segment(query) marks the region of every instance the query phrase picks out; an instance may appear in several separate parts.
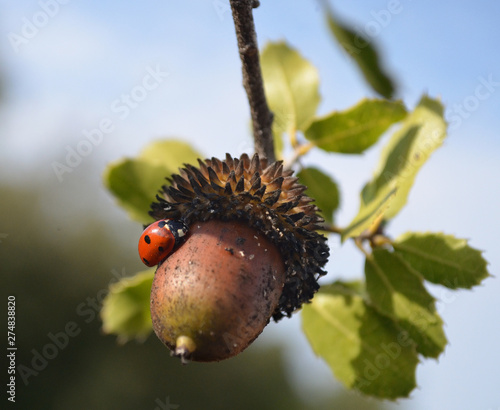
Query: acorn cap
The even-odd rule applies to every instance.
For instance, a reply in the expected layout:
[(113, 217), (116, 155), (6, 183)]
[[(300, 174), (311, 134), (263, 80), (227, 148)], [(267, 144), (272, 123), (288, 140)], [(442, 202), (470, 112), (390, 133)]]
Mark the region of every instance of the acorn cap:
[(181, 171), (167, 179), (171, 186), (163, 186), (157, 201), (151, 205), (150, 215), (158, 220), (169, 218), (183, 220), (188, 227), (197, 221), (205, 221), (211, 219), (244, 221), (261, 232), (278, 247), (285, 263), (286, 279), (278, 306), (272, 316), (275, 321), (290, 315), (303, 304), (309, 302), (319, 287), (317, 280), (326, 273), (322, 268), (328, 260), (329, 252), (326, 238), (315, 231), (324, 220), (317, 214), (318, 210), (312, 199), (304, 194), (306, 187), (298, 183), (298, 178), (292, 176), (293, 170), (284, 170), (281, 160), (268, 165), (267, 159), (262, 159), (256, 154), (250, 159), (247, 154), (242, 154), (239, 159), (226, 154), (225, 161), (214, 158), (202, 161), (198, 159), (199, 167), (185, 164)]

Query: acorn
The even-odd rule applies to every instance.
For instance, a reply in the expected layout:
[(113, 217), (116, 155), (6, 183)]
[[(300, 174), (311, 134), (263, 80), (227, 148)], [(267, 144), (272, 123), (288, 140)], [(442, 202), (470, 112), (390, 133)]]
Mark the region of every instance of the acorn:
[(270, 164), (256, 154), (250, 159), (246, 153), (238, 159), (226, 154), (225, 160), (213, 159), (198, 160), (199, 166), (185, 164), (179, 173), (171, 176), (151, 207), (150, 215), (157, 220), (178, 221), (186, 228), (170, 254), (160, 262), (154, 278), (151, 294), (151, 312), (153, 328), (160, 340), (184, 361), (219, 361), (237, 355), (252, 343), (272, 318), (276, 321), (289, 316), (305, 303), (309, 302), (319, 287), (317, 279), (327, 273), (321, 268), (326, 264), (329, 254), (326, 238), (316, 231), (323, 220), (311, 198), (304, 194), (306, 187), (299, 183), (292, 170), (284, 170), (282, 160)]

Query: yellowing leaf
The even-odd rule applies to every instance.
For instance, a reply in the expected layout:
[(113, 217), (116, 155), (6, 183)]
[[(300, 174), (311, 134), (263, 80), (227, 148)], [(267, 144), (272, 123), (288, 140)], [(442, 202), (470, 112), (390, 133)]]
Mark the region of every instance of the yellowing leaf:
[(406, 117), (400, 129), (395, 132), (382, 153), (378, 169), (375, 173), (375, 177), (363, 188), (361, 209), (379, 198), (380, 191), (390, 184), (395, 183), (397, 187), (397, 193), (385, 213), (385, 219), (393, 218), (406, 204), (408, 195), (418, 171), (436, 149), (440, 147), (446, 135), (446, 123), (443, 116), (443, 107), (439, 101), (424, 96), (411, 114)]
[(371, 303), (381, 313), (396, 321), (402, 329), (407, 331), (417, 347), (417, 351), (424, 356), (436, 358), (441, 354), (447, 343), (446, 337), (444, 333), (442, 320), (435, 309), (434, 298), (428, 293), (423, 284), (423, 278), (399, 257), (385, 249), (374, 249), (372, 256), (367, 259), (365, 264), (366, 286)]
[(361, 206), (359, 211), (355, 218), (351, 222), (341, 233), (342, 242), (351, 237), (355, 237), (366, 232), (374, 233), (383, 220), (385, 214), (396, 194), (397, 190), (395, 182), (394, 181), (385, 186), (377, 193), (377, 197), (364, 206)]
[(443, 106), (437, 101), (424, 96), (415, 109), (402, 123), (402, 127), (395, 132), (382, 153), (379, 167), (372, 181), (366, 184), (362, 191), (360, 208), (357, 215), (342, 234), (342, 239), (356, 236), (368, 228), (372, 233), (382, 221), (394, 217), (406, 203), (409, 192), (420, 167), (424, 164), (434, 150), (440, 146), (446, 135), (446, 124), (443, 117)]
[(285, 132), (305, 131), (315, 114), (320, 98), (318, 89), (319, 79), (317, 69), (296, 51), (284, 42), (268, 43), (261, 53), (261, 62), (265, 91), (269, 106), (274, 115), (273, 129), (278, 136)]
[(418, 361), (414, 343), (409, 339), (407, 333), (403, 331), (391, 320), (381, 315), (377, 311), (366, 304), (363, 299), (352, 287), (340, 283), (322, 287), (311, 303), (304, 306), (302, 315), (303, 329), (315, 353), (325, 360), (335, 375), (346, 387), (358, 390), (363, 393), (381, 398), (394, 399), (401, 397), (407, 397), (416, 385), (415, 378), (415, 371)]
[(338, 112), (334, 112), (322, 118), (315, 119), (305, 133), (306, 138), (325, 151), (354, 154), (358, 154), (363, 152), (377, 142), (381, 135), (393, 124), (403, 119), (406, 115), (406, 110), (404, 106), (401, 102), (394, 102), (382, 100), (369, 100), (365, 99), (353, 107), (345, 111)]
[(399, 255), (428, 281), (445, 286), (452, 289), (463, 288), (468, 289), (480, 284), (482, 280), (489, 276), (487, 269), (487, 263), (480, 251), (469, 246), (466, 240), (457, 238), (453, 236), (440, 233), (419, 233), (409, 232), (399, 237), (393, 244), (395, 252)]
[(104, 332), (118, 335), (120, 341), (126, 341), (135, 338), (141, 340), (145, 339), (151, 331), (152, 327), (150, 312), (150, 295), (152, 283), (154, 276), (154, 268), (141, 272), (130, 278), (125, 278), (110, 286), (110, 291), (104, 300), (101, 315)]
[(174, 172), (185, 163), (196, 163), (197, 159), (200, 158), (200, 153), (195, 150), (190, 144), (182, 141), (171, 139), (166, 140), (158, 140), (146, 146), (137, 157), (152, 164), (163, 166)]

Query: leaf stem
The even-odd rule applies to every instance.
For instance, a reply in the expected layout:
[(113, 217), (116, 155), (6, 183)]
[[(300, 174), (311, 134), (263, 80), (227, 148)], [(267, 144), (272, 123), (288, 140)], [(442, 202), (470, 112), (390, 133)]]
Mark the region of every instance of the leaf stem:
[(363, 247), (363, 241), (360, 236), (353, 239), (357, 248), (364, 254), (367, 259), (369, 259), (371, 258), (371, 254)]
[(343, 230), (342, 228), (329, 224), (325, 224), (322, 224), (320, 229), (328, 232), (337, 234), (341, 235)]
[(284, 167), (286, 169), (291, 169), (292, 166), (304, 155), (311, 149), (315, 146), (312, 142), (309, 142), (304, 144), (298, 145), (296, 146), (291, 157), (285, 162)]
[(388, 237), (382, 234), (375, 234), (370, 240), (371, 246), (374, 247), (381, 247), (387, 245), (391, 245), (391, 247), (393, 243), (392, 240)]
[(275, 156), (272, 129), (273, 115), (268, 106), (264, 91), (255, 27), (252, 12), (252, 8), (259, 7), (259, 2), (254, 0), (230, 0), (230, 2), (237, 39), (239, 52), (242, 63), (243, 83), (249, 102), (252, 120), (255, 150), (261, 157), (265, 157), (271, 162), (275, 162)]

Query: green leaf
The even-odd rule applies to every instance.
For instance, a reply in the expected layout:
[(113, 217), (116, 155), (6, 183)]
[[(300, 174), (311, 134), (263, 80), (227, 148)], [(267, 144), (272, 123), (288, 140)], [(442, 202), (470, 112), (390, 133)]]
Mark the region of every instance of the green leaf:
[(313, 299), (312, 303), (304, 306), (302, 315), (303, 329), (315, 353), (325, 360), (335, 375), (346, 387), (355, 389), (367, 394), (381, 398), (394, 399), (401, 397), (407, 397), (416, 385), (415, 378), (415, 371), (418, 361), (414, 343), (409, 338), (407, 332), (401, 331), (393, 321), (381, 315), (377, 311), (366, 304), (363, 299), (352, 287), (337, 283), (329, 286), (323, 286)]
[(378, 54), (375, 47), (372, 42), (359, 33), (352, 30), (342, 23), (333, 15), (332, 11), (327, 9), (326, 12), (328, 24), (330, 30), (338, 42), (356, 63), (360, 69), (365, 79), (376, 92), (386, 98), (392, 98), (395, 91), (394, 82), (385, 71), (380, 63)]
[(444, 333), (442, 320), (435, 309), (435, 300), (427, 291), (424, 286), (422, 277), (398, 256), (384, 249), (374, 249), (372, 256), (367, 259), (365, 264), (366, 288), (372, 304), (379, 312), (397, 322), (403, 329), (407, 331), (417, 347), (417, 351), (425, 357), (437, 358), (443, 351), (447, 343), (446, 337)]
[(443, 118), (443, 106), (437, 101), (424, 96), (411, 114), (407, 116), (403, 123), (402, 128), (396, 131), (382, 153), (379, 168), (373, 180), (365, 185), (362, 191), (360, 208), (357, 215), (342, 234), (342, 240), (359, 235), (367, 229), (373, 233), (382, 221), (394, 217), (406, 203), (408, 195), (416, 175), (421, 166), (426, 162), (432, 152), (440, 146), (446, 135), (446, 124)]
[(404, 121), (401, 128), (394, 133), (381, 155), (379, 166), (372, 181), (365, 186), (362, 191), (362, 207), (379, 197), (379, 191), (388, 184), (395, 181), (397, 186), (397, 194), (384, 214), (386, 219), (393, 218), (405, 205), (411, 188), (418, 171), (436, 149), (441, 146), (446, 134), (446, 123), (443, 117), (443, 107), (439, 101), (424, 96), (415, 109)]
[(325, 151), (354, 154), (360, 154), (377, 142), (381, 135), (393, 124), (403, 119), (406, 115), (406, 110), (402, 102), (394, 102), (382, 100), (372, 100), (364, 99), (355, 106), (346, 111), (338, 112), (334, 112), (322, 118), (315, 120), (305, 132), (305, 137), (317, 146)]
[(392, 181), (377, 192), (377, 197), (365, 205), (362, 203), (359, 211), (355, 218), (351, 222), (342, 232), (341, 236), (342, 242), (349, 238), (358, 236), (363, 233), (368, 232), (374, 233), (384, 218), (385, 212), (389, 207), (397, 192), (396, 183)]
[(138, 159), (124, 159), (117, 162), (109, 164), (105, 172), (104, 178), (107, 187), (115, 196), (118, 200), (118, 202), (128, 213), (131, 218), (143, 224), (149, 224), (154, 220), (149, 215), (150, 205), (154, 200), (159, 188), (166, 183), (165, 178), (169, 173), (165, 167), (153, 165), (146, 161)]
[(185, 163), (196, 163), (197, 159), (201, 157), (200, 153), (193, 148), (190, 144), (182, 141), (171, 139), (166, 140), (158, 140), (146, 146), (139, 155), (139, 158), (147, 161), (152, 164), (164, 166), (166, 168), (174, 172)]
[(152, 327), (150, 312), (150, 295), (152, 283), (154, 276), (154, 268), (149, 270), (140, 272), (130, 278), (125, 278), (110, 286), (110, 291), (104, 300), (101, 312), (101, 316), (103, 323), (103, 332), (110, 334), (117, 334), (120, 341), (124, 342), (134, 338), (143, 340), (148, 336), (151, 331)]
[(304, 131), (313, 119), (320, 100), (319, 88), (319, 78), (317, 69), (296, 51), (284, 42), (268, 43), (261, 53), (261, 62), (265, 91), (269, 106), (274, 115), (273, 129), (275, 134), (281, 137), (284, 132), (294, 133), (298, 130)]
[(128, 212), (131, 218), (144, 224), (152, 223), (152, 219), (148, 214), (150, 207), (162, 185), (167, 183), (165, 178), (175, 172), (182, 164), (195, 162), (200, 156), (190, 145), (181, 141), (171, 140), (163, 140), (152, 143), (145, 148), (135, 160), (126, 158), (108, 165), (103, 176), (105, 184), (117, 199), (119, 204)]
[(416, 233), (410, 232), (401, 236), (394, 241), (393, 245), (395, 252), (399, 255), (428, 281), (445, 286), (452, 289), (463, 288), (469, 289), (480, 284), (482, 280), (489, 276), (487, 269), (487, 262), (482, 256), (481, 251), (470, 247), (465, 239), (461, 239), (441, 233)]
[(309, 167), (307, 168), (303, 168), (297, 175), (301, 184), (305, 185), (307, 188), (306, 194), (315, 200), (315, 204), (321, 209), (320, 215), (329, 223), (333, 223), (333, 212), (338, 208), (340, 200), (340, 194), (336, 182), (317, 168)]

